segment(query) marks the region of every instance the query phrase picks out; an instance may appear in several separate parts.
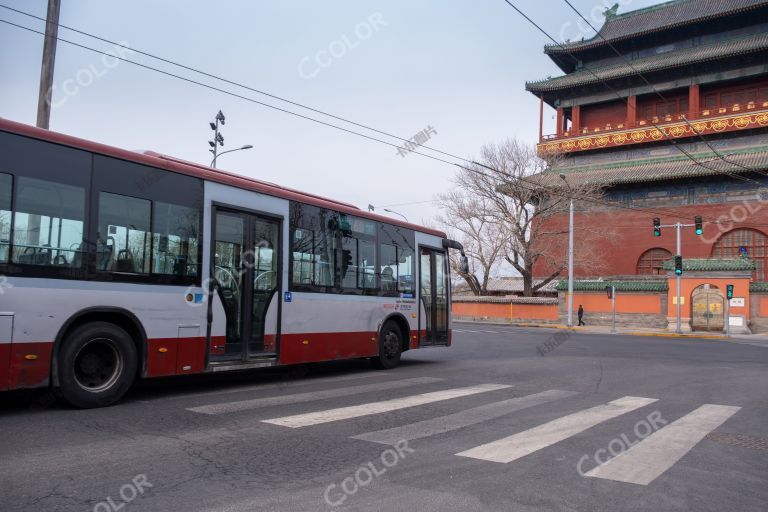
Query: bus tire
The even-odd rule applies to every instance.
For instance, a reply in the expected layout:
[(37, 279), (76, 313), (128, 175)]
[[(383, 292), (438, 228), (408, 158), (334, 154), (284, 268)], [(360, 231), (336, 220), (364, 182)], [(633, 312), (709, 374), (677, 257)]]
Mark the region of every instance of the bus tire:
[(400, 362), (402, 351), (402, 334), (400, 328), (395, 322), (387, 321), (383, 326), (379, 335), (378, 352), (378, 356), (373, 359), (373, 362), (376, 367), (383, 369), (391, 369), (396, 367)]
[(91, 408), (107, 406), (121, 399), (133, 384), (137, 366), (137, 350), (132, 338), (121, 328), (113, 324), (105, 322), (91, 322), (77, 328), (64, 339), (58, 358), (59, 385), (58, 394), (68, 403), (79, 408)]

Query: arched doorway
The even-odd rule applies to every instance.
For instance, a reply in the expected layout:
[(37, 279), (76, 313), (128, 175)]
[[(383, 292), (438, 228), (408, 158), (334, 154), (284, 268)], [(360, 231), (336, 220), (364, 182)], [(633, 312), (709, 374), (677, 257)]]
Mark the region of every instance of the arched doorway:
[(739, 228), (728, 232), (721, 236), (714, 245), (712, 251), (712, 257), (719, 258), (731, 258), (740, 256), (742, 247), (746, 248), (746, 256), (754, 261), (757, 266), (752, 278), (756, 281), (764, 281), (768, 280), (768, 236), (758, 230), (743, 228)]
[(723, 331), (725, 318), (724, 310), (725, 300), (723, 294), (716, 286), (708, 284), (704, 284), (693, 290), (691, 297), (691, 329), (697, 331)]

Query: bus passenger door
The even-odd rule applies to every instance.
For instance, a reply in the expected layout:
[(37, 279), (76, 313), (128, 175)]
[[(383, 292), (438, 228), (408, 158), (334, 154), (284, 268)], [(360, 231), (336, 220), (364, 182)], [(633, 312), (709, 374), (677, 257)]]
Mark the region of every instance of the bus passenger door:
[(276, 337), (279, 318), (278, 312), (279, 304), (280, 276), (279, 265), (281, 220), (260, 215), (216, 207), (214, 216), (215, 238), (213, 259), (214, 265), (213, 271), (218, 293), (224, 307), (226, 319), (226, 340), (223, 347), (215, 347), (211, 352), (211, 360), (247, 360), (253, 357), (276, 353)]
[(437, 250), (420, 248), (420, 298), (425, 317), (423, 322), (420, 318), (420, 324), (426, 332), (421, 336), (421, 346), (448, 345), (448, 290), (449, 290), (446, 252)]

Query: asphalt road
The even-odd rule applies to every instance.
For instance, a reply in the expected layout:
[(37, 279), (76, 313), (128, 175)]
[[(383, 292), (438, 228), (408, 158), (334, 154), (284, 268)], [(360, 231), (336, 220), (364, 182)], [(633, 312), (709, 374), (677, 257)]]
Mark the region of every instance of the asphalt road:
[(396, 371), (372, 371), (361, 361), (310, 367), (306, 376), (298, 369), (168, 380), (143, 383), (116, 406), (97, 410), (74, 410), (52, 402), (47, 392), (0, 394), (0, 509), (4, 511), (251, 511), (264, 510), (487, 511), (765, 511), (768, 507), (768, 348), (722, 341), (578, 334), (561, 331), (455, 324), (454, 347), (411, 351)]

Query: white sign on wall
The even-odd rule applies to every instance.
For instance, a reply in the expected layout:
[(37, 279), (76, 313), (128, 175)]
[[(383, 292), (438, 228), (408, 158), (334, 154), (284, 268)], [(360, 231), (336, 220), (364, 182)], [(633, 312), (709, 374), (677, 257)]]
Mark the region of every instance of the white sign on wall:
[(729, 325), (735, 327), (740, 327), (744, 326), (744, 317), (738, 316), (730, 316), (729, 319)]
[(744, 307), (745, 305), (745, 298), (741, 297), (735, 297), (730, 299), (730, 306), (733, 307)]

